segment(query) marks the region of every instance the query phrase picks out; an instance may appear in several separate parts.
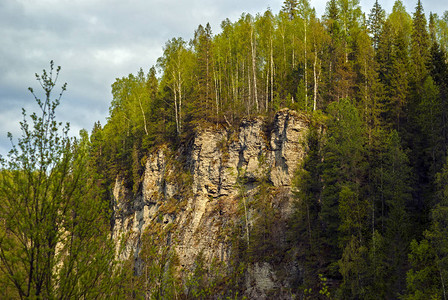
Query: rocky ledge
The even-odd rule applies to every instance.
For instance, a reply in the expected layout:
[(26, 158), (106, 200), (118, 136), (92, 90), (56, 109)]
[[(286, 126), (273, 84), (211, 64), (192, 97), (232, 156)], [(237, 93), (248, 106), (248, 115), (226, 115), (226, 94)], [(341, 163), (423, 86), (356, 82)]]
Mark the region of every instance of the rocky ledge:
[[(237, 215), (239, 197), (243, 191), (248, 198), (255, 194), (260, 182), (266, 182), (277, 191), (280, 196), (273, 198), (272, 205), (284, 219), (291, 213), (291, 183), (296, 170), (305, 155), (306, 150), (305, 141), (308, 127), (308, 123), (305, 117), (292, 110), (285, 109), (278, 112), (270, 123), (261, 118), (243, 121), (237, 129), (209, 127), (198, 131), (182, 151), (174, 153), (165, 147), (161, 147), (149, 154), (146, 162), (141, 192), (135, 196), (125, 189), (121, 178), (117, 178), (114, 189), (115, 207), (115, 223), (113, 231), (114, 238), (121, 246), (117, 254), (120, 259), (130, 259), (132, 254), (138, 262), (142, 233), (156, 224), (161, 228), (170, 227), (174, 233), (170, 240), (177, 254), (180, 266), (186, 269), (190, 268), (199, 253), (210, 263), (214, 258), (224, 262), (229, 259), (232, 249), (229, 233)], [(263, 297), (269, 289), (275, 288), (276, 282), (275, 266), (265, 262), (257, 262), (249, 268), (246, 275), (247, 295), (251, 297)], [(256, 211), (249, 211), (251, 223), (256, 219)]]

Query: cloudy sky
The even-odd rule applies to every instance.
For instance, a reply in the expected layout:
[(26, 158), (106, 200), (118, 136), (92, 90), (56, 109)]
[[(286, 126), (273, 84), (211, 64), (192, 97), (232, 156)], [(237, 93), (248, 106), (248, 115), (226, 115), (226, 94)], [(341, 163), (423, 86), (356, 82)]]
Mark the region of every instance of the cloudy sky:
[[(19, 124), (22, 106), (29, 112), (36, 111), (37, 107), (27, 88), (40, 89), (33, 75), (49, 68), (50, 59), (62, 67), (59, 83), (68, 82), (68, 87), (57, 114), (60, 121), (71, 122), (71, 133), (76, 134), (82, 127), (90, 131), (94, 122), (100, 120), (104, 126), (111, 98), (110, 87), (116, 78), (137, 72), (141, 66), (146, 72), (161, 55), (165, 42), (173, 37), (182, 37), (186, 40), (191, 39), (197, 26), (209, 22), (214, 33), (219, 33), (220, 24), (226, 17), (235, 22), (243, 12), (254, 14), (265, 11), (269, 6), (275, 14), (280, 10), (283, 0), (108, 0), (0, 0), (0, 154), (5, 155), (12, 146), (6, 136), (9, 131), (16, 137), (20, 135)], [(432, 11), (441, 14), (448, 6), (442, 0), (422, 0), (426, 12)], [(318, 16), (323, 15), (326, 0), (311, 0), (311, 5), (316, 8)], [(369, 11), (375, 0), (361, 0), (361, 5), (364, 11)], [(380, 0), (381, 5), (390, 13), (393, 4), (390, 0)], [(413, 12), (416, 0), (403, 0), (409, 12)]]

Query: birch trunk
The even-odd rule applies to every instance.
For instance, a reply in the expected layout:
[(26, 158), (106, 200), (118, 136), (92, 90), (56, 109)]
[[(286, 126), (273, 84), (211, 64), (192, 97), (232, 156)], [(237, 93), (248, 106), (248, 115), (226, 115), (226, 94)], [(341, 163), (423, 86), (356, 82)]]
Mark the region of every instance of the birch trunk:
[(179, 131), (183, 130), (182, 129), (182, 85), (180, 71), (179, 74), (178, 88), (179, 102), (179, 113), (178, 117), (179, 125)]
[(304, 65), (304, 79), (305, 83), (304, 87), (305, 97), (305, 110), (307, 111), (308, 102), (307, 87), (308, 86), (307, 79), (307, 21), (305, 16), (304, 23)]
[(270, 74), (271, 78), (271, 104), (274, 100), (273, 95), (273, 90), (274, 86), (273, 82), (274, 74), (274, 69), (273, 52), (273, 44), (272, 37), (271, 35), (270, 48), (270, 52), (271, 70)]
[[(177, 94), (177, 90), (176, 83), (173, 83), (174, 101), (175, 113), (176, 129), (178, 134), (180, 134), (180, 130), (179, 119), (178, 111)], [(173, 74), (173, 80), (176, 80), (176, 77), (174, 71)]]
[(252, 24), (251, 27), (251, 46), (252, 62), (253, 82), (254, 96), (256, 107), (257, 114), (259, 111), (259, 106), (257, 92), (257, 88), (256, 69), (256, 44), (254, 40), (254, 36), (253, 32), (254, 30)]
[(141, 111), (143, 117), (144, 125), (145, 134), (148, 135), (147, 125), (146, 118), (143, 108), (141, 101), (140, 96), (137, 96), (137, 97)]
[(317, 50), (315, 53), (313, 69), (314, 81), (314, 88), (313, 105), (313, 111), (316, 111), (317, 105), (317, 93), (318, 83), (316, 70), (317, 60)]

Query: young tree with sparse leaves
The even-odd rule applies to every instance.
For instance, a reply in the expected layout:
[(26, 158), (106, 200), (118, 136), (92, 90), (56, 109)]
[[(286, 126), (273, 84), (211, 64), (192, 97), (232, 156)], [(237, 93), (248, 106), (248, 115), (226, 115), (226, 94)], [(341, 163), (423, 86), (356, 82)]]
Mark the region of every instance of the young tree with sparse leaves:
[[(1, 159), (0, 182), (0, 281), (2, 297), (28, 299), (73, 299), (106, 297), (114, 283), (114, 247), (109, 234), (108, 204), (98, 198), (94, 185), (95, 175), (88, 172), (87, 168), (89, 143), (85, 131), (80, 140), (68, 137), (69, 123), (64, 126), (56, 120), (55, 111), (66, 88), (65, 83), (58, 97), (53, 98), (52, 92), (56, 85), (60, 68), (55, 69), (52, 61), (49, 72), (44, 70), (42, 75), (35, 75), (44, 92), (44, 100), (40, 99), (34, 91), (30, 89), (40, 109), (39, 113), (30, 114), (30, 123), (24, 109), (21, 125), (22, 135), (13, 146), (6, 159)], [(12, 135), (8, 134), (12, 142)]]

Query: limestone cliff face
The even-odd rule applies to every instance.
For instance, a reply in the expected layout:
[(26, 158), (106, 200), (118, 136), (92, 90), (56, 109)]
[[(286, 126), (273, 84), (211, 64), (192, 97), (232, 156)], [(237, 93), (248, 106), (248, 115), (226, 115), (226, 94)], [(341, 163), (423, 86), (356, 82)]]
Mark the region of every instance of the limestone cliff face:
[[(141, 193), (133, 197), (124, 189), (121, 178), (117, 178), (114, 190), (115, 206), (115, 215), (114, 236), (117, 241), (121, 240), (123, 246), (118, 254), (120, 258), (127, 259), (132, 254), (138, 257), (141, 237), (145, 229), (157, 223), (161, 226), (174, 226), (175, 236), (172, 241), (182, 267), (187, 268), (191, 266), (200, 251), (206, 260), (210, 261), (214, 258), (224, 261), (228, 260), (231, 249), (229, 232), (238, 210), (238, 196), (243, 189), (249, 196), (255, 192), (260, 181), (266, 180), (286, 196), (287, 201), (275, 206), (284, 217), (290, 213), (291, 195), (291, 184), (295, 171), (305, 154), (305, 141), (308, 125), (304, 117), (291, 110), (282, 110), (277, 113), (271, 124), (267, 125), (263, 119), (244, 121), (237, 130), (209, 128), (205, 128), (195, 134), (191, 141), (179, 154), (162, 147), (148, 155), (144, 173)], [(252, 266), (246, 274), (247, 294), (253, 297), (261, 297), (265, 291), (273, 288), (276, 283), (276, 276), (272, 266), (267, 263), (257, 263)], [(256, 219), (256, 213), (251, 211), (250, 220)]]

